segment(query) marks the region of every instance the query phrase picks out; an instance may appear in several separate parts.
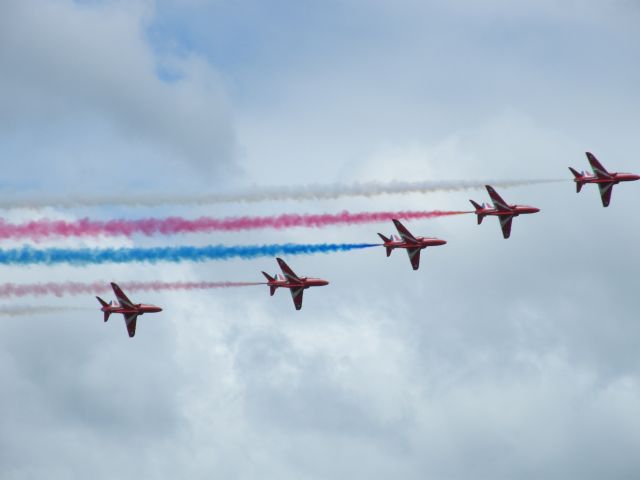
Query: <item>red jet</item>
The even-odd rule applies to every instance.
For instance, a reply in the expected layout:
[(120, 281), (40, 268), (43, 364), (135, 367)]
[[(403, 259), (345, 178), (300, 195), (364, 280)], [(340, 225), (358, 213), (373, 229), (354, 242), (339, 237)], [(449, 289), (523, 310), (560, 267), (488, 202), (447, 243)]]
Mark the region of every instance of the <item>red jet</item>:
[(280, 258), (276, 258), (283, 275), (275, 274), (274, 278), (262, 270), (262, 274), (267, 278), (267, 284), (270, 288), (270, 295), (273, 296), (278, 287), (290, 289), (291, 294), (296, 310), (302, 309), (303, 294), (304, 290), (310, 287), (325, 286), (330, 283), (323, 279), (308, 277), (298, 277), (287, 264)]
[(104, 322), (108, 322), (109, 316), (113, 313), (123, 314), (128, 332), (130, 338), (135, 336), (137, 316), (147, 313), (154, 313), (161, 312), (162, 308), (153, 305), (139, 304), (135, 304), (129, 300), (116, 283), (110, 283), (118, 301), (108, 303), (99, 297), (96, 297), (102, 306), (101, 311), (104, 312)]
[(494, 205), (494, 209), (484, 204), (480, 205), (472, 200), (469, 200), (475, 209), (475, 213), (477, 216), (478, 224), (481, 224), (485, 216), (490, 215), (499, 217), (503, 235), (505, 239), (510, 237), (512, 221), (513, 218), (522, 214), (529, 214), (538, 213), (540, 210), (534, 207), (522, 205), (508, 205), (490, 185), (485, 185)]
[(420, 262), (420, 253), (422, 249), (431, 246), (439, 246), (448, 243), (444, 240), (431, 237), (416, 237), (411, 234), (401, 222), (396, 219), (392, 220), (401, 238), (399, 238), (392, 235), (388, 238), (378, 232), (379, 237), (383, 240), (386, 253), (388, 258), (395, 248), (399, 248), (406, 249), (412, 266), (413, 270), (418, 270)]
[(613, 187), (617, 183), (629, 181), (635, 181), (640, 179), (640, 175), (625, 173), (619, 173), (615, 172), (611, 173), (606, 170), (592, 153), (586, 151), (586, 155), (594, 173), (590, 174), (584, 172), (578, 173), (574, 168), (568, 167), (574, 176), (574, 181), (576, 184), (576, 191), (580, 192), (583, 185), (589, 183), (594, 183), (598, 185), (600, 192), (603, 207), (607, 207), (610, 203)]

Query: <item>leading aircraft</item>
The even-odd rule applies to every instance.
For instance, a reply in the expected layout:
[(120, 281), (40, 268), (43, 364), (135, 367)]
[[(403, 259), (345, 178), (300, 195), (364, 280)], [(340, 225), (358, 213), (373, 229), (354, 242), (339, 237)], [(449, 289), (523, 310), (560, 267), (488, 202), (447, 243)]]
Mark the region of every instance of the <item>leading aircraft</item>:
[(613, 187), (616, 184), (627, 181), (635, 181), (640, 179), (640, 175), (628, 173), (608, 172), (591, 152), (585, 152), (593, 171), (593, 175), (583, 172), (577, 172), (574, 168), (568, 167), (574, 176), (574, 181), (576, 184), (576, 191), (580, 192), (583, 185), (589, 183), (594, 183), (598, 185), (600, 192), (603, 207), (607, 207), (610, 203)]
[(154, 305), (140, 304), (135, 304), (131, 302), (118, 285), (112, 282), (111, 286), (118, 301), (108, 303), (99, 297), (96, 297), (102, 306), (101, 311), (104, 312), (104, 321), (107, 322), (111, 313), (123, 314), (125, 321), (129, 337), (134, 337), (136, 329), (136, 325), (137, 317), (146, 313), (154, 313), (161, 312), (163, 309)]
[(530, 214), (539, 212), (539, 208), (522, 205), (508, 205), (497, 192), (490, 186), (486, 184), (486, 188), (494, 204), (493, 208), (484, 204), (480, 205), (474, 201), (470, 200), (475, 209), (475, 213), (477, 216), (478, 224), (481, 224), (485, 216), (497, 216), (500, 221), (503, 236), (506, 240), (510, 237), (512, 222), (513, 218), (522, 214)]
[(416, 237), (410, 233), (406, 227), (397, 219), (392, 220), (401, 238), (392, 236), (387, 237), (378, 232), (378, 236), (384, 241), (383, 245), (386, 249), (387, 257), (389, 257), (395, 248), (403, 248), (407, 251), (413, 270), (418, 270), (420, 262), (420, 253), (422, 249), (431, 246), (439, 246), (448, 243), (444, 240), (431, 237)]
[(283, 275), (275, 274), (273, 277), (263, 271), (261, 272), (267, 280), (267, 284), (270, 288), (270, 295), (273, 296), (277, 288), (289, 288), (296, 311), (302, 309), (303, 294), (304, 290), (310, 287), (321, 286), (326, 286), (329, 282), (323, 279), (308, 277), (300, 277), (294, 273), (292, 269), (287, 265), (285, 261), (280, 258), (276, 258)]

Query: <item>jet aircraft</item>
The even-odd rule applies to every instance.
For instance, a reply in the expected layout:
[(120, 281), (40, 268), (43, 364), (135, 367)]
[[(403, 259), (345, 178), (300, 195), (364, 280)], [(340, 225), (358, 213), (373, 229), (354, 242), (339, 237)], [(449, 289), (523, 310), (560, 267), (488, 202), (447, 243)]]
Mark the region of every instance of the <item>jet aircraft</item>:
[(161, 312), (162, 308), (153, 305), (141, 304), (133, 304), (116, 283), (110, 283), (118, 302), (108, 303), (99, 297), (96, 297), (102, 306), (101, 310), (104, 314), (104, 322), (108, 321), (109, 317), (112, 313), (123, 314), (125, 321), (129, 337), (134, 337), (136, 329), (136, 325), (137, 317), (146, 313), (152, 313)]
[(418, 270), (420, 262), (420, 254), (422, 249), (431, 246), (439, 246), (448, 243), (444, 240), (431, 237), (416, 237), (410, 233), (404, 225), (398, 219), (392, 219), (400, 237), (393, 236), (387, 237), (378, 232), (378, 236), (384, 241), (383, 245), (386, 249), (387, 258), (389, 257), (394, 249), (401, 248), (407, 251), (413, 270)]
[(497, 216), (500, 222), (503, 236), (506, 239), (510, 237), (512, 221), (514, 217), (524, 214), (530, 214), (539, 212), (538, 208), (522, 205), (508, 205), (495, 190), (490, 186), (486, 184), (486, 188), (494, 204), (493, 208), (484, 204), (480, 205), (474, 201), (470, 200), (475, 209), (475, 213), (477, 216), (478, 224), (481, 224), (485, 216)]
[(640, 175), (628, 173), (610, 172), (606, 170), (592, 153), (586, 151), (586, 155), (594, 173), (590, 174), (583, 172), (577, 172), (574, 168), (568, 167), (574, 176), (574, 181), (576, 184), (576, 191), (580, 192), (583, 185), (590, 183), (594, 183), (598, 185), (600, 192), (603, 207), (607, 207), (610, 203), (613, 187), (616, 184), (627, 181), (635, 181), (640, 179)]
[(310, 287), (321, 286), (326, 286), (329, 282), (323, 279), (308, 277), (301, 277), (295, 274), (291, 268), (287, 265), (285, 261), (280, 258), (276, 258), (283, 275), (275, 274), (273, 277), (263, 271), (261, 272), (267, 280), (267, 284), (270, 288), (270, 295), (273, 296), (277, 288), (289, 288), (296, 311), (302, 309), (303, 294), (304, 290)]

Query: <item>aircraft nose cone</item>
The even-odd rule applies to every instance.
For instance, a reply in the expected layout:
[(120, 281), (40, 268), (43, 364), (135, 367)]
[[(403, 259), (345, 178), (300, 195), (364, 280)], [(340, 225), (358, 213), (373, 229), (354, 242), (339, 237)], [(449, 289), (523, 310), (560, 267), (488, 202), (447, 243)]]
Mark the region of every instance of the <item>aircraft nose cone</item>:
[(322, 286), (325, 286), (329, 284), (329, 282), (325, 280), (322, 281)]
[(447, 242), (446, 240), (440, 240), (440, 245), (444, 245), (448, 243)]
[(535, 213), (541, 212), (540, 211), (540, 209), (538, 208), (534, 208), (536, 207), (532, 208), (532, 212)]

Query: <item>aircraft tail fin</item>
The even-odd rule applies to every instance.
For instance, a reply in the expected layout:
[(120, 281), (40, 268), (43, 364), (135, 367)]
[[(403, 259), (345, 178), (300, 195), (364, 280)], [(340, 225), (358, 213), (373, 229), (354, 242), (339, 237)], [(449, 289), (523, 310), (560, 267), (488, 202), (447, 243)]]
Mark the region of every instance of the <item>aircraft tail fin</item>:
[[(268, 282), (275, 282), (276, 279), (265, 272), (263, 270), (261, 273), (264, 275)], [(269, 285), (270, 289), (270, 295), (273, 296), (277, 288), (277, 286), (275, 285)]]
[[(384, 243), (388, 243), (391, 242), (391, 238), (389, 238), (380, 233), (378, 233), (378, 236), (382, 239)], [(386, 254), (388, 258), (391, 254), (393, 250), (393, 248), (389, 246), (386, 246)]]
[[(97, 295), (96, 298), (100, 303), (103, 308), (108, 307), (109, 307), (109, 304), (99, 297)], [(104, 322), (107, 322), (111, 313), (109, 310), (103, 310), (104, 314)]]
[(571, 167), (569, 167), (569, 169), (574, 176), (576, 183), (576, 191), (578, 194), (581, 190), (584, 183), (579, 180), (582, 178), (582, 174), (581, 174)]
[(477, 211), (482, 211), (483, 207), (473, 200), (470, 200), (470, 202), (475, 209), (476, 210), (477, 218), (477, 225), (481, 224), (483, 220), (485, 215), (481, 214), (482, 213), (477, 213)]

